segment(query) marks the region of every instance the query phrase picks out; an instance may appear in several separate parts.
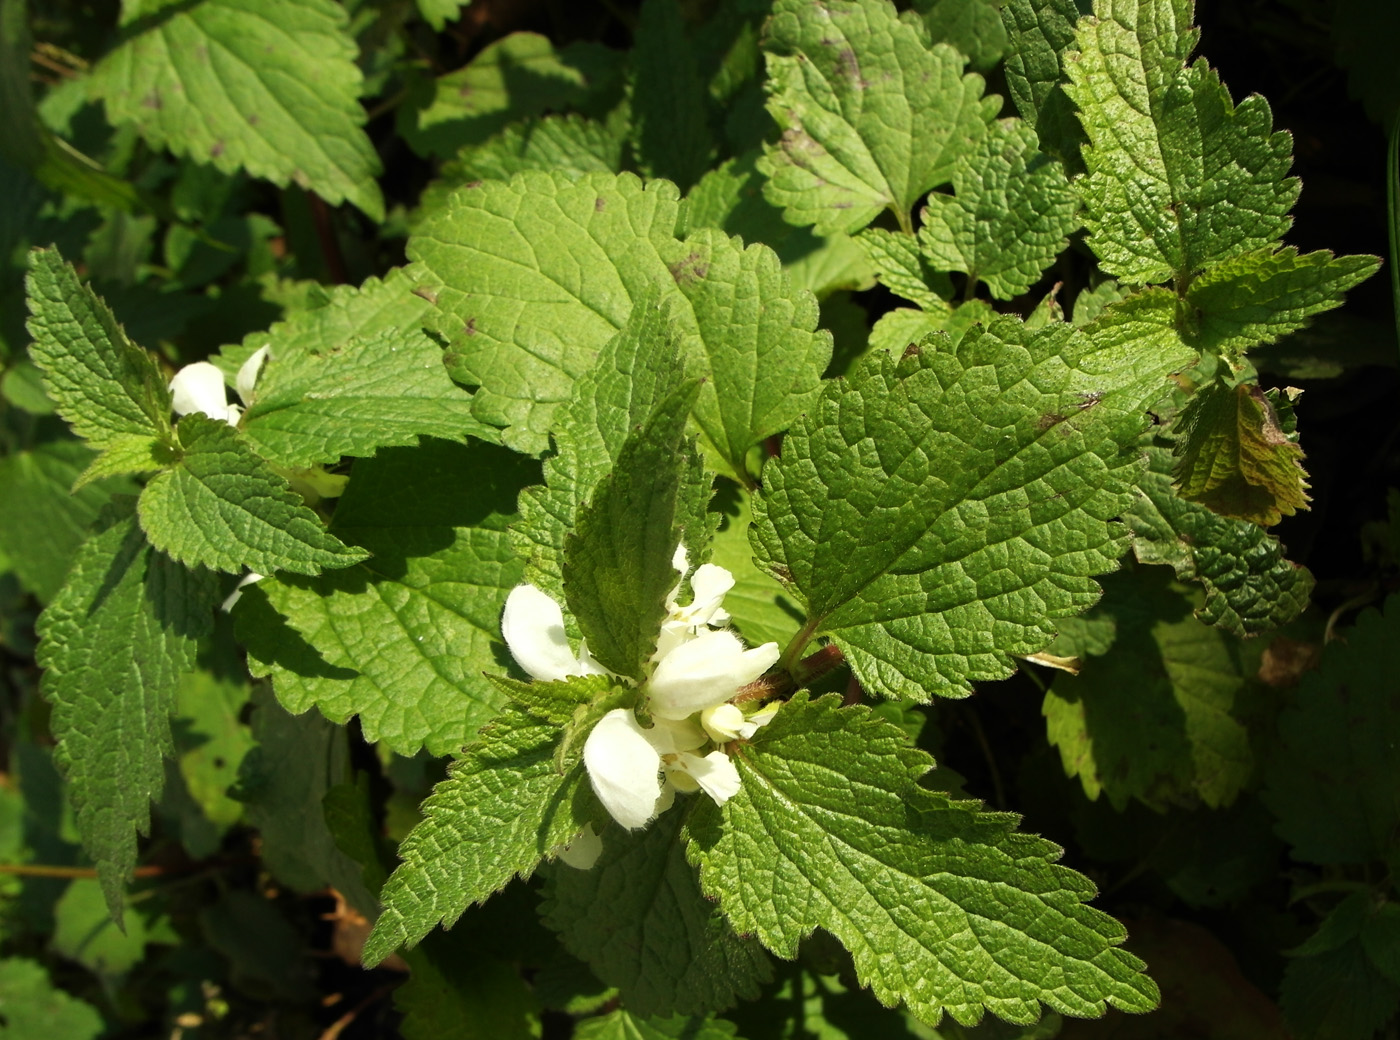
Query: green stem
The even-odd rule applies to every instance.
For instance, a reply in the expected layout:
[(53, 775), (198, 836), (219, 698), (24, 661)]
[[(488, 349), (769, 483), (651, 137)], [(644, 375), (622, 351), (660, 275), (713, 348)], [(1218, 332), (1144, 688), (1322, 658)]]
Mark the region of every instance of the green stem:
[(796, 679), (797, 677), (796, 668), (803, 651), (814, 635), (822, 619), (818, 618), (809, 618), (802, 628), (792, 639), (784, 651), (779, 661), (779, 666), (782, 672)]
[(1400, 110), (1397, 110), (1390, 129), (1387, 168), (1388, 229), (1393, 309), (1397, 336), (1397, 344), (1400, 344), (1400, 214), (1397, 210), (1397, 183), (1400, 179)]

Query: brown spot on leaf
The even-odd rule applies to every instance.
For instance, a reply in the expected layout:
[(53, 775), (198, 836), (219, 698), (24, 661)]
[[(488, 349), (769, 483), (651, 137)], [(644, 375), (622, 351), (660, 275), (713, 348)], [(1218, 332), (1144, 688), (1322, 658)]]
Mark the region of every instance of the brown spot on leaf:
[(602, 196), (595, 198), (594, 208), (596, 212), (603, 212), (606, 206), (606, 200)]
[(223, 141), (218, 141), (210, 148), (210, 158), (215, 159), (221, 156), (225, 150), (225, 145)]
[(260, 122), (260, 116), (255, 112), (249, 114), (247, 120), (250, 127), (257, 126)]
[(1285, 688), (1296, 686), (1305, 672), (1315, 669), (1320, 662), (1321, 648), (1318, 644), (1297, 641), (1281, 636), (1274, 639), (1262, 654), (1258, 674), (1259, 679), (1270, 686)]
[(469, 336), (473, 336), (477, 333), (475, 317), (472, 317), (468, 319), (463, 328), (465, 335)]
[(674, 280), (679, 284), (688, 284), (704, 279), (708, 273), (708, 263), (700, 253), (693, 251), (684, 258), (667, 266)]
[(436, 291), (425, 287), (415, 287), (412, 291), (413, 294), (425, 300), (431, 304), (436, 305), (438, 300), (438, 295)]
[(158, 91), (154, 90), (142, 99), (141, 106), (159, 111), (163, 106), (163, 99)]

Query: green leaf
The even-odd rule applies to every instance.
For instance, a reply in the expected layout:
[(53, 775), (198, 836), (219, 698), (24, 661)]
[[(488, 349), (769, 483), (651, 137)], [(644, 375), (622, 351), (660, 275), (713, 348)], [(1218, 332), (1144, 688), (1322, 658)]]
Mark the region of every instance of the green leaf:
[(1022, 120), (1004, 120), (996, 122), (971, 150), (958, 155), (953, 172), (954, 195), (932, 193), (922, 214), (919, 243), (932, 268), (966, 272), (971, 280), (985, 282), (994, 297), (1008, 299), (1028, 290), (1068, 244), (1068, 236), (1078, 226), (1076, 197), (1060, 164), (1039, 152), (1034, 131)]
[(1196, 330), (1194, 342), (1233, 361), (1253, 346), (1276, 342), (1283, 336), (1307, 325), (1310, 317), (1341, 305), (1344, 292), (1372, 275), (1379, 268), (1380, 258), (1361, 255), (1337, 257), (1327, 250), (1300, 255), (1294, 247), (1275, 251), (1264, 249), (1237, 256), (1211, 267), (1191, 282), (1185, 302), (1192, 313)]
[(694, 43), (688, 39), (681, 7), (670, 0), (648, 0), (642, 4), (633, 36), (632, 58), (634, 69), (630, 95), (634, 121), (632, 141), (639, 168), (649, 176), (667, 178), (686, 191), (711, 167), (715, 148), (706, 87), (700, 76)]
[(427, 936), (423, 943), (404, 957), (411, 971), (408, 980), (394, 991), (394, 1004), (404, 1017), (399, 1030), (404, 1040), (535, 1040), (540, 1034), (536, 996), (521, 976), (518, 966), (483, 951), (481, 937), (462, 928), (449, 933)]
[(1064, 87), (1064, 52), (1073, 46), (1079, 13), (1075, 0), (1007, 0), (1000, 12), (1008, 34), (1005, 72), (1009, 94), (1022, 118), (1034, 126), (1042, 150), (1064, 162), (1072, 173), (1082, 169), (1079, 153), (1084, 134)]
[(614, 119), (600, 123), (575, 114), (538, 117), (511, 124), (480, 144), (466, 146), (439, 171), (439, 177), (423, 191), (412, 219), (414, 227), (436, 214), (456, 190), (479, 180), (509, 180), (514, 174), (527, 171), (560, 172), (576, 176), (594, 172), (617, 173), (622, 169), (626, 127)]
[(19, 451), (0, 459), (0, 486), (6, 489), (0, 500), (0, 551), (6, 555), (22, 584), (45, 604), (58, 593), (70, 565), (104, 501), (115, 491), (135, 493), (136, 487), (128, 481), (110, 481), (86, 486), (74, 494), (69, 490), (92, 457), (91, 452), (75, 440), (66, 438), (37, 445), (33, 450)]
[(322, 305), (299, 312), (267, 332), (248, 335), (241, 346), (226, 350), (220, 365), (231, 375), (257, 348), (270, 347), (240, 426), (255, 450), (273, 464), (291, 469), (336, 462), (343, 455), (366, 456), (387, 445), (414, 445), (423, 435), (458, 440), (469, 434), (493, 440), (496, 432), (471, 418), (471, 397), (454, 384), (443, 367), (443, 351), (423, 329), (434, 321), (431, 286), (417, 289), (403, 270), (394, 270), (383, 280), (369, 278), (360, 288), (338, 286)]
[(934, 43), (948, 43), (967, 57), (970, 67), (979, 72), (987, 72), (1000, 62), (1007, 46), (1007, 32), (997, 8), (997, 0), (936, 0), (932, 4), (920, 3), (915, 6), (924, 12), (924, 22)]
[(1279, 418), (1277, 391), (1265, 392), (1252, 383), (1232, 387), (1215, 382), (1197, 390), (1177, 419), (1177, 484), (1181, 498), (1202, 504), (1224, 517), (1243, 520), (1266, 527), (1307, 507), (1307, 475), (1301, 464), (1303, 452)]
[(393, 448), (356, 463), (353, 478), (337, 506), (332, 531), (374, 554), (365, 563), (312, 578), (277, 575), (247, 588), (235, 611), (240, 640), (247, 646), (255, 674), (271, 674), (280, 703), (298, 714), (314, 706), (337, 723), (357, 715), (366, 738), (410, 757), (423, 746), (436, 756), (459, 751), (504, 702), (504, 697), (481, 673), (504, 671), (509, 658), (500, 636), (500, 617), (508, 591), (521, 580), (522, 569), (505, 532), (519, 489), (536, 477), (536, 466), (499, 448), (480, 444), (464, 446), (429, 440), (417, 449)]
[(1304, 673), (1294, 705), (1283, 712), (1277, 725), (1283, 745), (1269, 765), (1263, 799), (1278, 817), (1277, 831), (1293, 845), (1293, 857), (1307, 862), (1331, 864), (1362, 863), (1394, 854), (1400, 818), (1400, 778), (1394, 768), (1393, 748), (1400, 739), (1400, 714), (1395, 703), (1393, 679), (1400, 667), (1400, 597), (1390, 596), (1382, 611), (1363, 611), (1344, 642), (1333, 642), (1324, 650), (1320, 670)]
[(1354, 938), (1342, 946), (1318, 955), (1293, 959), (1287, 964), (1280, 988), (1280, 1005), (1294, 1034), (1314, 1040), (1369, 1040), (1400, 1010), (1400, 987), (1383, 976), (1369, 960), (1360, 941)]
[(593, 42), (580, 41), (557, 50), (546, 37), (530, 32), (514, 32), (485, 46), (468, 64), (429, 83), (399, 110), (399, 132), (414, 150), (425, 157), (448, 157), (465, 146), (481, 143), (511, 123), (530, 116), (580, 107), (601, 98), (617, 85), (624, 63), (618, 53)]
[(1014, 1023), (1037, 1020), (1041, 1002), (1059, 1011), (1083, 1017), (1101, 1016), (1108, 1004), (1139, 1012), (1155, 1007), (1159, 994), (1137, 958), (1118, 947), (1125, 934), (1118, 922), (1083, 904), (1095, 892), (1088, 879), (1054, 863), (1062, 851), (1045, 840), (1014, 832), (1014, 817), (986, 811), (973, 802), (954, 802), (917, 784), (933, 761), (908, 744), (905, 733), (859, 706), (843, 708), (835, 695), (813, 702), (799, 692), (734, 760), (742, 778), (741, 790), (721, 808), (701, 800), (691, 818), (689, 856), (701, 867), (701, 886), (740, 933), (752, 933), (779, 956), (793, 958), (801, 938), (820, 926), (850, 950), (858, 978), (886, 1005), (902, 1000), (916, 1016), (935, 1026), (946, 1012), (963, 1025), (975, 1024), (986, 1010)]
[(1205, 602), (1196, 613), (1202, 621), (1242, 637), (1271, 631), (1293, 621), (1308, 605), (1314, 582), (1310, 571), (1286, 559), (1281, 542), (1254, 523), (1222, 517), (1205, 506), (1180, 498), (1172, 484), (1174, 462), (1170, 449), (1158, 446), (1147, 448), (1148, 470), (1137, 482), (1142, 495), (1122, 517), (1133, 534), (1134, 555), (1144, 564), (1170, 564), (1181, 580), (1197, 580), (1205, 589)]
[(416, 0), (416, 5), (420, 13), (435, 32), (441, 32), (447, 24), (457, 19), (460, 13), (461, 8), (469, 4), (471, 0)]
[(1091, 800), (1103, 792), (1120, 812), (1132, 797), (1159, 811), (1202, 803), (1214, 809), (1230, 804), (1253, 775), (1254, 762), (1246, 721), (1251, 699), (1249, 676), (1258, 652), (1249, 653), (1231, 637), (1192, 617), (1193, 601), (1160, 570), (1135, 570), (1104, 578), (1105, 598), (1082, 618), (1065, 621), (1052, 653), (1084, 658), (1079, 676), (1058, 674), (1042, 705), (1049, 742), (1058, 748), (1067, 776), (1078, 776)]
[(1077, 105), (1090, 143), (1082, 151), (1090, 176), (1077, 183), (1085, 202), (1089, 239), (1104, 271), (1134, 284), (1175, 279), (1180, 289), (1202, 268), (1241, 253), (1271, 245), (1286, 233), (1300, 186), (1287, 175), (1291, 162), (1291, 138), (1286, 132), (1273, 132), (1270, 107), (1258, 94), (1234, 106), (1217, 73), (1202, 60), (1187, 65), (1200, 33), (1192, 27), (1193, 0), (1143, 0), (1134, 4), (1097, 0), (1095, 15), (1080, 20), (1076, 33), (1078, 51), (1064, 54), (1068, 95)]
[(588, 963), (600, 980), (619, 989), (624, 1005), (638, 1015), (700, 1015), (730, 1007), (739, 999), (754, 999), (772, 974), (767, 957), (755, 939), (737, 937), (717, 908), (701, 894), (694, 867), (687, 862), (681, 834), (687, 815), (682, 803), (636, 834), (611, 826), (602, 833), (603, 851), (596, 865), (585, 871), (562, 865), (552, 870), (541, 912), (546, 925), (558, 932), (565, 948)]
[(758, 168), (770, 178), (763, 191), (770, 202), (784, 208), (789, 223), (814, 225), (818, 234), (857, 231), (889, 208), (907, 231), (914, 203), (931, 188), (950, 179), (957, 156), (980, 135), (1001, 106), (997, 97), (984, 97), (981, 76), (963, 75), (964, 57), (947, 44), (930, 45), (926, 28), (917, 18), (902, 20), (889, 0), (859, 3), (842, 0), (778, 0), (766, 31), (768, 109), (783, 132), (779, 143), (767, 151)]
[(341, 456), (371, 456), (382, 446), (415, 445), (422, 436), (462, 441), (468, 435), (495, 440), (496, 431), (477, 422), (471, 415), (471, 397), (451, 381), (442, 365), (442, 349), (421, 329), (394, 330), (327, 343), (314, 352), (287, 354), (275, 352), (266, 364), (241, 426), (257, 452), (275, 465), (292, 468), (339, 461)]
[(598, 483), (587, 505), (578, 511), (575, 528), (565, 536), (562, 576), (566, 600), (592, 655), (611, 672), (640, 681), (646, 678), (644, 666), (655, 651), (667, 595), (678, 579), (672, 562), (677, 546), (683, 543), (698, 560), (708, 553), (709, 532), (705, 511), (712, 486), (692, 438), (686, 437), (686, 419), (700, 387), (694, 380), (682, 383), (667, 395), (646, 422), (625, 441), (613, 470)]
[[(55, 928), (49, 945), (53, 951), (82, 965), (99, 977), (109, 990), (119, 988), (125, 976), (144, 959), (146, 943), (178, 944), (180, 939), (166, 916), (152, 910), (150, 905), (128, 907), (118, 924), (109, 914), (101, 887), (96, 879), (78, 877), (72, 881), (55, 907)], [(0, 1002), (0, 1014), (6, 1006)]]
[(666, 398), (683, 370), (679, 353), (680, 337), (672, 306), (657, 306), (655, 294), (648, 294), (637, 303), (623, 328), (603, 346), (592, 369), (575, 382), (571, 399), (560, 411), (555, 437), (558, 452), (544, 463), (545, 486), (527, 490), (520, 498), (521, 521), (512, 527), (512, 542), (527, 561), (525, 579), (564, 603), (562, 563), (566, 535), (576, 527), (579, 512), (592, 497), (599, 482), (615, 467), (630, 433), (647, 421)]
[(240, 718), (252, 695), (240, 649), (233, 643), (231, 626), (223, 624), (201, 654), (201, 667), (183, 675), (177, 695), (177, 716), (174, 726), (179, 770), (190, 795), (207, 819), (214, 847), (204, 853), (212, 856), (223, 833), (243, 818), (243, 805), (227, 793), (235, 783), (242, 760), (255, 745), (253, 734)]
[(364, 947), (364, 964), (376, 965), (401, 945), (413, 946), (439, 922), (449, 927), (472, 903), (481, 902), (517, 875), (529, 876), (541, 860), (568, 842), (600, 812), (584, 777), (581, 761), (561, 775), (555, 768), (555, 748), (562, 734), (558, 727), (509, 710), (481, 731), (479, 742), (468, 749), (421, 807), (423, 818), (399, 846), (401, 862), (380, 893), (384, 909)]
[(128, 339), (107, 305), (77, 278), (75, 271), (53, 248), (30, 251), (27, 285), (31, 316), (28, 326), (33, 339), (29, 354), (44, 373), (44, 387), (57, 409), (79, 436), (99, 450), (125, 436), (169, 440), (170, 434), (171, 397), (165, 381), (151, 356)]
[(136, 831), (148, 831), (151, 800), (159, 797), (164, 781), (163, 757), (174, 753), (169, 720), (181, 675), (193, 665), (197, 640), (209, 630), (218, 591), (212, 575), (201, 569), (185, 569), (154, 550), (142, 536), (128, 498), (107, 508), (75, 558), (65, 583), (38, 621), (38, 664), (45, 669), (41, 689), (53, 707), (52, 730), (59, 744), (55, 755), (68, 781), (84, 846), (96, 864), (110, 911), (120, 913), (123, 883), (136, 863)]
[(760, 563), (802, 598), (809, 619), (803, 632), (834, 636), (865, 688), (886, 696), (927, 700), (932, 693), (962, 697), (974, 681), (1003, 677), (1013, 670), (1011, 655), (1034, 653), (1051, 642), (1055, 620), (1081, 613), (1099, 597), (1091, 576), (1114, 568), (1124, 537), (1110, 520), (1128, 506), (1144, 383), (1159, 388), (1165, 371), (1104, 372), (1093, 343), (1063, 323), (1030, 333), (1018, 320), (1002, 318), (985, 328), (973, 326), (955, 347), (937, 335), (897, 362), (887, 355), (875, 355), (848, 380), (828, 385), (816, 407), (786, 435), (781, 456), (764, 466), (764, 492), (755, 502), (754, 544)]
[(255, 693), (251, 724), (256, 744), (243, 760), (239, 770), (237, 794), (245, 804), (248, 821), (261, 834), (261, 857), (268, 870), (282, 883), (302, 893), (314, 893), (329, 885), (344, 895), (350, 904), (367, 912), (377, 904), (363, 882), (362, 867), (338, 848), (325, 816), (323, 802), (330, 790), (349, 779), (350, 766), (347, 733), (314, 711), (292, 717), (267, 694), (265, 685)]
[(573, 1035), (578, 1040), (738, 1040), (734, 1025), (722, 1020), (710, 1018), (698, 1020), (678, 1015), (667, 1018), (642, 1018), (628, 1010), (620, 1008), (602, 1016), (586, 1019), (576, 1024)]
[(761, 242), (775, 249), (794, 287), (808, 289), (821, 300), (842, 289), (863, 290), (873, 286), (875, 274), (862, 249), (847, 235), (839, 233), (828, 237), (819, 237), (806, 227), (799, 228), (785, 222), (781, 210), (763, 197), (764, 178), (756, 167), (761, 153), (755, 149), (729, 160), (706, 173), (686, 198), (686, 215), (690, 228), (717, 227), (750, 243)]
[[(135, 210), (143, 203), (135, 186), (103, 171), (101, 167), (52, 132), (39, 115), (31, 91), (30, 56), (33, 46), (25, 0), (3, 0), (0, 4), (0, 158), (15, 169), (26, 172), (49, 189), (123, 211)], [(15, 197), (7, 194), (7, 205), (14, 206)], [(17, 205), (10, 212), (21, 212)]]
[(36, 961), (16, 957), (0, 960), (0, 1012), (3, 1017), (0, 1035), (5, 1040), (41, 1040), (46, 1037), (62, 1037), (66, 1040), (94, 1040), (106, 1031), (106, 1025), (97, 1009), (54, 986), (43, 966)]
[(586, 712), (590, 705), (604, 700), (612, 687), (612, 678), (604, 675), (573, 676), (561, 681), (524, 681), (504, 676), (488, 675), (488, 679), (503, 693), (513, 706), (537, 720), (563, 725), (577, 718), (581, 708)]
[(368, 553), (345, 545), (328, 531), (280, 476), (274, 474), (227, 423), (194, 412), (182, 418), (179, 428), (181, 451), (178, 466), (155, 477), (144, 489), (139, 501), (141, 526), (154, 545), (177, 560), (237, 574), (249, 569), (264, 574), (282, 570), (313, 575), (325, 568), (345, 567), (364, 559)]
[(751, 497), (730, 483), (722, 481), (712, 505), (721, 515), (720, 525), (714, 536), (710, 562), (729, 570), (736, 583), (725, 596), (724, 608), (730, 615), (732, 623), (751, 647), (773, 641), (785, 647), (799, 629), (804, 616), (778, 583), (755, 564), (749, 533), (752, 520)]
[(745, 460), (749, 450), (767, 437), (782, 431), (806, 408), (814, 403), (831, 353), (831, 334), (816, 328), (819, 314), (814, 298), (791, 284), (773, 251), (758, 243), (747, 248), (718, 232), (703, 229), (663, 250), (673, 282), (690, 303), (700, 342), (690, 356), (698, 356), (705, 378), (694, 413), (702, 432), (735, 476), (748, 483)]
[(592, 174), (574, 181), (562, 174), (524, 173), (507, 183), (489, 182), (460, 190), (408, 240), (408, 256), (422, 263), (442, 284), (437, 304), (452, 324), (443, 327), (451, 342), (446, 361), (452, 377), (476, 390), (473, 405), (477, 419), (504, 428), (503, 442), (514, 449), (538, 453), (546, 449), (556, 410), (570, 397), (574, 381), (590, 368), (597, 352), (625, 324), (635, 304), (650, 290), (672, 280), (659, 250), (671, 242), (679, 220), (678, 194), (672, 185), (660, 180), (644, 186), (635, 176)]
[[(867, 228), (856, 235), (856, 240), (865, 250), (882, 285), (934, 316), (944, 316), (951, 308), (949, 302), (954, 292), (951, 282), (945, 273), (930, 266), (915, 237), (878, 228)], [(916, 342), (923, 337), (918, 336), (912, 341)]]
[(361, 128), (366, 116), (358, 101), (362, 78), (355, 61), (358, 49), (346, 30), (347, 17), (342, 7), (331, 0), (198, 0), (190, 4), (124, 4), (124, 40), (93, 69), (89, 89), (103, 100), (111, 123), (133, 125), (155, 148), (165, 148), (229, 174), (241, 170), (284, 187), (295, 182), (333, 204), (350, 201), (376, 222), (384, 219), (384, 201), (375, 179), (381, 168), (374, 146)]

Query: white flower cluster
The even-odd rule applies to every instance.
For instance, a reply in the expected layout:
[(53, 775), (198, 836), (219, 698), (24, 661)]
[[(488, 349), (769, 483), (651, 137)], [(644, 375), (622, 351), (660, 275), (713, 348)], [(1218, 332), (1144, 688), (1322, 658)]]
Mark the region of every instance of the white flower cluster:
[[(763, 675), (780, 657), (777, 642), (747, 650), (737, 635), (723, 626), (730, 619), (721, 602), (735, 582), (731, 572), (714, 564), (701, 565), (691, 574), (692, 602), (682, 607), (676, 601), (690, 565), (683, 545), (671, 561), (683, 579), (672, 589), (640, 703), (653, 722), (644, 728), (631, 709), (615, 709), (602, 717), (585, 740), (583, 758), (593, 789), (612, 817), (627, 829), (641, 828), (672, 804), (676, 793), (702, 790), (721, 805), (739, 790), (740, 775), (721, 745), (738, 738), (748, 738), (778, 710), (775, 705), (748, 716), (731, 702), (739, 689)], [(570, 649), (559, 604), (535, 586), (522, 584), (509, 593), (502, 621), (503, 637), (516, 660), (531, 677), (547, 681), (607, 672), (581, 645), (577, 655)], [(602, 848), (597, 836), (586, 830), (563, 855), (566, 863), (588, 867)], [(699, 753), (706, 744), (716, 745), (706, 754)]]

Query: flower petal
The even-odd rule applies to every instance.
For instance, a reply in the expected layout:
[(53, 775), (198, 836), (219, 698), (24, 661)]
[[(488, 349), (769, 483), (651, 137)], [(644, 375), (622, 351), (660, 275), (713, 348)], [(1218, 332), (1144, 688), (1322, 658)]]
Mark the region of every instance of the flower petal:
[(567, 865), (576, 869), (585, 870), (591, 869), (597, 861), (603, 849), (602, 839), (594, 830), (591, 824), (585, 824), (580, 833), (571, 840), (559, 853), (558, 858)]
[(534, 678), (550, 681), (563, 679), (571, 675), (597, 674), (593, 668), (580, 662), (571, 650), (565, 630), (561, 608), (551, 597), (533, 585), (526, 584), (515, 587), (508, 596), (502, 618), (502, 634), (513, 656), (522, 669)]
[(779, 659), (780, 651), (776, 642), (746, 651), (741, 640), (730, 631), (701, 630), (692, 641), (680, 645), (659, 661), (648, 686), (651, 713), (661, 718), (679, 719), (730, 700), (740, 687), (759, 677)]
[(239, 369), (236, 377), (235, 384), (238, 395), (245, 405), (251, 404), (251, 399), (255, 384), (260, 374), (264, 361), (269, 360), (271, 356), (270, 345), (264, 345), (252, 354)]
[(675, 771), (683, 771), (718, 804), (722, 805), (741, 789), (741, 778), (729, 756), (720, 751), (714, 751), (703, 757), (690, 753), (681, 754), (672, 770), (673, 783)]
[(695, 625), (709, 623), (719, 609), (724, 597), (735, 585), (735, 578), (729, 570), (718, 565), (706, 563), (698, 567), (691, 576), (691, 585), (694, 595), (693, 603), (685, 610), (689, 618)]
[(628, 829), (643, 827), (654, 817), (661, 788), (660, 777), (661, 757), (638, 723), (633, 712), (627, 709), (614, 709), (602, 717), (590, 733), (584, 745), (583, 758), (594, 791), (606, 809), (619, 824)]
[(727, 702), (701, 711), (700, 721), (706, 733), (718, 744), (733, 740), (741, 735), (746, 720), (741, 709)]
[(740, 728), (739, 735), (745, 739), (750, 739), (760, 727), (768, 724), (777, 713), (783, 702), (777, 701), (766, 706), (748, 717)]
[[(182, 367), (171, 380), (169, 387), (172, 394), (172, 407), (178, 417), (199, 412), (219, 421), (228, 421), (229, 409), (223, 375), (213, 364), (201, 361)], [(238, 419), (235, 413), (234, 422)]]
[(226, 613), (230, 611), (242, 596), (242, 590), (249, 584), (262, 580), (265, 576), (255, 571), (248, 571), (240, 580), (234, 589), (223, 602), (220, 609)]

